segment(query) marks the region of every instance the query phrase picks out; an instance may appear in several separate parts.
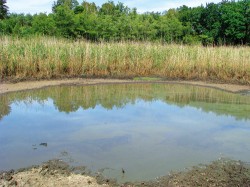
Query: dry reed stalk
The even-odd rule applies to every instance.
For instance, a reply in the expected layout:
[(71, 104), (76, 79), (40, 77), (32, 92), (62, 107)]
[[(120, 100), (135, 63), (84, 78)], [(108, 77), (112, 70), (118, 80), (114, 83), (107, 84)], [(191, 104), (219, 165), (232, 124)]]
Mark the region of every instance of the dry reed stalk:
[(250, 84), (250, 52), (249, 47), (216, 47), (186, 46), (173, 44), (169, 45), (164, 45), (153, 43), (147, 43), (125, 42), (116, 43), (112, 42), (108, 43), (94, 43), (83, 41), (79, 41), (75, 42), (63, 39), (50, 38), (40, 37), (28, 39), (19, 39), (4, 36), (0, 38), (0, 71), (2, 79), (18, 79), (62, 77), (102, 76), (113, 77), (153, 76), (174, 79), (178, 78), (185, 79), (214, 80), (239, 83)]

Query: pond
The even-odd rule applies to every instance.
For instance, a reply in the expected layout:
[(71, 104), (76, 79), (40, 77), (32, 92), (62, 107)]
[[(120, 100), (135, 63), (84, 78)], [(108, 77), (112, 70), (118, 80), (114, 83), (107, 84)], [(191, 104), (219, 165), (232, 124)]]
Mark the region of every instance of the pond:
[(238, 160), (249, 161), (250, 155), (250, 96), (231, 93), (210, 88), (175, 84), (149, 84), (114, 84), (83, 86), (60, 86), (28, 91), (11, 93), (0, 96), (0, 170), (15, 169), (41, 163), (50, 159), (61, 159), (73, 165), (84, 165), (93, 171), (102, 170), (105, 176), (115, 178), (120, 182), (150, 180), (163, 175), (202, 163), (208, 163), (221, 157), (226, 157)]

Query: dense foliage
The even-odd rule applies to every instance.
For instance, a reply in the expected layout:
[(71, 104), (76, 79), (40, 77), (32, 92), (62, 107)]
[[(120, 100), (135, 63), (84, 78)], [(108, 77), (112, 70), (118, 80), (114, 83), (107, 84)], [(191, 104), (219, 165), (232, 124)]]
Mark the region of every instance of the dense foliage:
[(0, 0), (0, 20), (3, 19), (7, 16), (8, 8), (6, 4), (6, 0)]
[[(42, 13), (33, 15), (15, 14), (9, 14), (7, 18), (0, 20), (0, 33), (4, 35), (26, 36), (35, 35), (61, 36), (75, 39), (82, 38), (93, 41), (119, 41), (123, 40), (149, 41), (158, 41), (166, 43), (177, 43), (192, 44), (201, 43), (204, 45), (250, 45), (250, 0), (243, 0), (233, 1), (224, 0), (218, 4), (210, 3), (193, 8), (185, 6), (182, 6), (176, 9), (171, 9), (162, 13), (156, 12), (147, 12), (140, 15), (135, 8), (131, 9), (122, 3), (115, 4), (112, 0), (105, 3), (100, 7), (97, 7), (95, 3), (84, 2), (80, 4), (75, 0), (57, 0), (53, 5), (51, 14)], [(6, 0), (0, 0), (0, 8), (2, 8), (1, 3)]]

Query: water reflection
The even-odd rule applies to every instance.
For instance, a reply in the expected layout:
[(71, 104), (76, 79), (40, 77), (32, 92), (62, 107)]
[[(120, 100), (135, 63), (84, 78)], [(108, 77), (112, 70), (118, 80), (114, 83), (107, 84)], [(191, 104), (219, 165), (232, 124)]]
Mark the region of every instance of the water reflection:
[[(250, 154), (250, 97), (224, 92), (218, 90), (191, 86), (159, 84), (126, 84), (124, 85), (104, 85), (76, 87), (72, 86), (56, 87), (24, 92), (13, 93), (0, 96), (1, 103), (0, 138), (0, 169), (6, 169), (24, 167), (54, 158), (60, 158), (75, 164), (84, 164), (94, 170), (105, 168), (105, 174), (116, 178), (121, 181), (152, 179), (167, 172), (218, 159), (220, 155), (249, 162)], [(36, 146), (37, 149), (33, 149), (33, 145), (38, 145), (44, 141), (48, 146)], [(126, 172), (124, 176), (121, 171), (123, 167)]]
[(77, 111), (80, 108), (87, 109), (94, 108), (98, 105), (100, 105), (106, 109), (121, 108), (130, 103), (135, 103), (137, 99), (141, 99), (145, 101), (149, 101), (160, 100), (168, 104), (172, 104), (180, 107), (189, 106), (203, 110), (205, 112), (213, 112), (219, 115), (229, 115), (239, 119), (250, 119), (250, 96), (235, 94), (205, 87), (199, 87), (187, 85), (165, 84), (120, 84), (118, 85), (99, 85), (78, 87), (76, 86), (69, 86), (55, 87), (31, 91), (12, 93), (0, 96), (0, 100), (1, 104), (0, 109), (0, 119), (10, 113), (10, 104), (22, 101), (28, 104), (34, 100), (35, 100), (42, 104), (49, 99), (52, 99), (55, 106), (59, 111), (68, 113)]

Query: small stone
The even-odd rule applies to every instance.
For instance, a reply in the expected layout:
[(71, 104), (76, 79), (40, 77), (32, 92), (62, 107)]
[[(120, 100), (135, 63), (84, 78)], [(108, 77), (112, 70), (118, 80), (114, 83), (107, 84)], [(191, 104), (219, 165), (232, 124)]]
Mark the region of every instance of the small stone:
[(11, 181), (9, 185), (12, 186), (17, 186), (18, 182), (17, 184), (17, 181), (13, 180), (14, 181)]
[(10, 175), (7, 175), (5, 178), (5, 180), (10, 181), (14, 178)]

